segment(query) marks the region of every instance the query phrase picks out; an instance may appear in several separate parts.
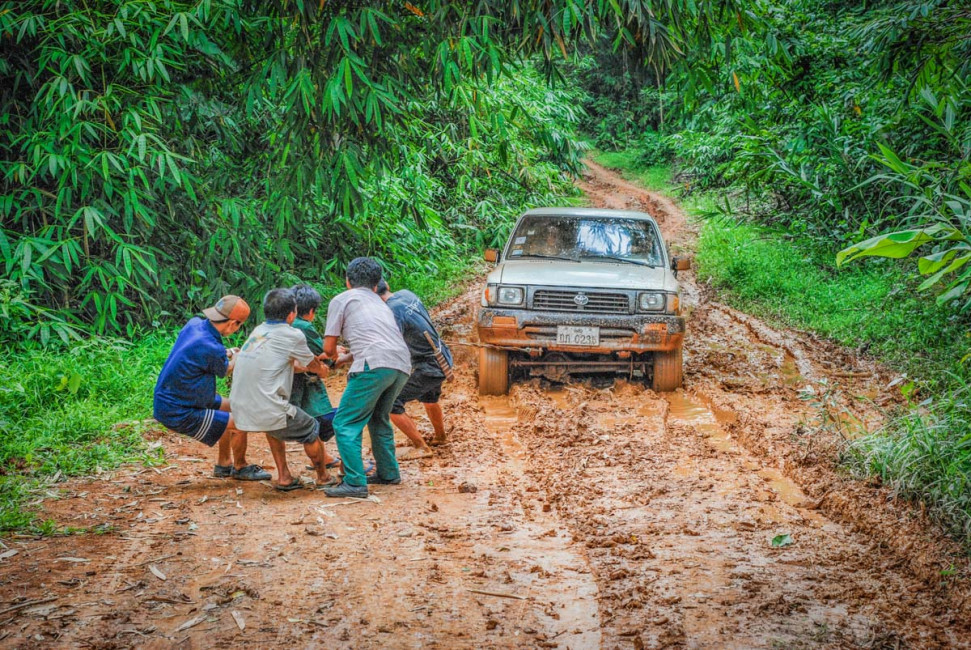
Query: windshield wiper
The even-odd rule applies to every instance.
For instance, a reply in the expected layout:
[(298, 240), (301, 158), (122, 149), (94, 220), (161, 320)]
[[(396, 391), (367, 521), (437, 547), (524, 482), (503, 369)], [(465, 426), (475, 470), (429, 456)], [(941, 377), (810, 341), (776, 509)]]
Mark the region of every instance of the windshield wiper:
[(539, 254), (526, 254), (516, 257), (527, 258), (525, 257), (534, 258), (549, 259), (565, 261), (569, 261), (579, 263), (579, 259), (571, 257), (551, 255)]
[(646, 266), (650, 268), (656, 268), (656, 265), (650, 263), (645, 261), (636, 259), (619, 257), (615, 256), (598, 255), (596, 256), (585, 256), (585, 259), (601, 259), (626, 263), (642, 266)]

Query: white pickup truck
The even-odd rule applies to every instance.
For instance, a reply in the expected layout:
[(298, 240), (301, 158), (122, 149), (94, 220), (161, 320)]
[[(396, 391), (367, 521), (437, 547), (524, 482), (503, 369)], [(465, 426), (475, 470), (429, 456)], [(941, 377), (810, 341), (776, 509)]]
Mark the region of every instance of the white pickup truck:
[(554, 381), (565, 381), (575, 374), (619, 373), (648, 380), (655, 391), (672, 391), (682, 384), (682, 349), (686, 322), (681, 315), (677, 271), (689, 268), (690, 260), (670, 257), (654, 218), (642, 212), (581, 208), (543, 208), (528, 211), (519, 218), (503, 251), (486, 250), (486, 259), (498, 264), (487, 277), (477, 318), (477, 331), (481, 346), (479, 358), (479, 390), (481, 394), (506, 394), (512, 378), (542, 376)]

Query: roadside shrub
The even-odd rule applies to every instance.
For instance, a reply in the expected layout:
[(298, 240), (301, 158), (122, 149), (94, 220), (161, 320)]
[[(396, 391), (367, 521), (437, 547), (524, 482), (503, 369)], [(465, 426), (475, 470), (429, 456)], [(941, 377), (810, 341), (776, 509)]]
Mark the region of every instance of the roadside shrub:
[(0, 342), (10, 345), (15, 345), (26, 339), (38, 339), (43, 346), (56, 339), (65, 344), (82, 339), (82, 331), (70, 321), (70, 314), (48, 309), (33, 302), (30, 297), (29, 292), (10, 280), (0, 278)]
[(636, 150), (638, 151), (637, 164), (644, 167), (651, 167), (668, 163), (671, 161), (674, 155), (674, 150), (670, 143), (669, 139), (652, 129), (647, 129), (640, 136), (636, 144)]
[(686, 179), (689, 189), (706, 189), (719, 186), (724, 184), (724, 167), (731, 160), (732, 148), (728, 138), (723, 135), (689, 130), (670, 135), (667, 140), (678, 163), (678, 177)]
[(852, 442), (847, 460), (862, 476), (877, 476), (900, 496), (926, 504), (932, 515), (971, 550), (971, 387), (964, 378), (955, 376), (954, 381), (960, 387), (929, 405), (913, 409), (905, 416), (892, 420), (886, 429)]

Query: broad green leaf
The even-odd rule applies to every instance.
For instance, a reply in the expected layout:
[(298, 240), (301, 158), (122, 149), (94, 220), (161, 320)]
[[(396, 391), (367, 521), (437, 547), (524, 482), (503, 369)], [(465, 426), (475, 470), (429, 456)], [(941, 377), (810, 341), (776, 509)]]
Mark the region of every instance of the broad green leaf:
[(771, 542), (771, 546), (775, 548), (779, 548), (788, 546), (793, 544), (795, 542), (789, 533), (785, 533), (783, 534), (779, 534), (772, 538)]
[(926, 228), (894, 232), (874, 237), (841, 250), (836, 257), (837, 266), (862, 257), (871, 256), (877, 256), (898, 259), (908, 256), (921, 246), (934, 241), (957, 240), (962, 238), (961, 233), (952, 227), (941, 225), (937, 225)]
[(919, 285), (918, 290), (927, 290), (939, 282), (947, 274), (957, 271), (971, 261), (971, 253), (955, 258), (948, 266), (941, 268), (930, 277)]

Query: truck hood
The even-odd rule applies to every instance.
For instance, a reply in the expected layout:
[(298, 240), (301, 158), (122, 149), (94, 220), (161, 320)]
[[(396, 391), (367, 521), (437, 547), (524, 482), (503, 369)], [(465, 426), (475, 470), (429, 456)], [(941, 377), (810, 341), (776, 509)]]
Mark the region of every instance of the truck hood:
[(537, 260), (511, 260), (502, 262), (489, 276), (489, 281), (505, 284), (554, 286), (611, 289), (658, 290), (674, 292), (678, 290), (677, 280), (668, 268), (654, 268), (624, 263), (586, 261), (578, 263), (554, 260)]

